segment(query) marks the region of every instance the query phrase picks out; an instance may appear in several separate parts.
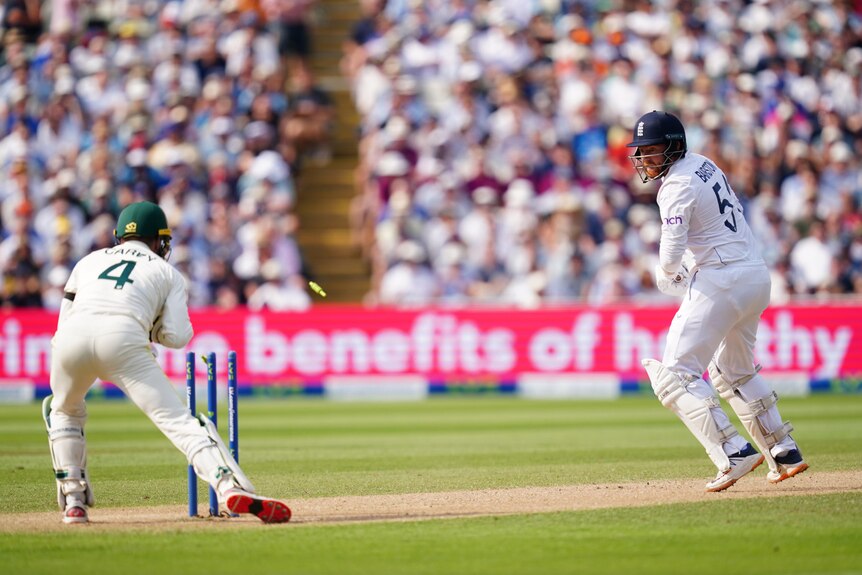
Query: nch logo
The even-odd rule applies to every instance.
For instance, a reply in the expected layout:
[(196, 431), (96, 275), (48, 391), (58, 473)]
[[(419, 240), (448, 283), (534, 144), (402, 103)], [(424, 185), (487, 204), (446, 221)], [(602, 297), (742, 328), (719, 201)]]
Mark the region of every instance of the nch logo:
[(670, 217), (664, 218), (664, 223), (667, 225), (671, 225), (682, 224), (684, 219), (680, 216), (674, 216)]

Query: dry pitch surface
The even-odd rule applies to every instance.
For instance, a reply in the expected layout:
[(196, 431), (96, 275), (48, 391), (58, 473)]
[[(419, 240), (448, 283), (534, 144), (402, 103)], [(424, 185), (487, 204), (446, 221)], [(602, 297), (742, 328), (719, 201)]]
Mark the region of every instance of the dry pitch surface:
[[(826, 472), (809, 471), (776, 485), (770, 485), (759, 470), (723, 493), (704, 493), (704, 480), (682, 480), (519, 488), (445, 492), (294, 499), (288, 501), (294, 513), (292, 521), (283, 527), (387, 521), (401, 521), (630, 507), (746, 498), (817, 495), (844, 492), (862, 492), (862, 471)], [(43, 532), (47, 530), (72, 529), (168, 531), (202, 529), (244, 528), (262, 526), (261, 522), (252, 516), (233, 518), (188, 518), (186, 506), (162, 506), (145, 508), (92, 508), (88, 525), (63, 525), (59, 511), (34, 513), (0, 514), (0, 533)], [(200, 510), (205, 511), (205, 499)]]

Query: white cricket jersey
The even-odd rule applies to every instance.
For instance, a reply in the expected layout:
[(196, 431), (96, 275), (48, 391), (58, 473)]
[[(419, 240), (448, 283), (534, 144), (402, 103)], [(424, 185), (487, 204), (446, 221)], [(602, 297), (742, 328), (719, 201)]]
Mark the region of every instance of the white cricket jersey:
[(733, 263), (746, 262), (757, 265), (765, 265), (756, 247), (754, 237), (743, 215), (743, 209), (737, 197), (731, 188), (723, 171), (705, 156), (689, 152), (686, 156), (672, 165), (662, 182), (657, 199), (662, 221), (659, 256), (661, 267), (670, 274), (678, 270), (687, 247), (692, 252), (696, 267), (717, 268)]
[(65, 291), (76, 295), (70, 304), (66, 299), (60, 319), (60, 325), (69, 320), (98, 322), (113, 316), (133, 318), (149, 336), (154, 324), (158, 318), (158, 333), (153, 334), (152, 341), (174, 348), (184, 347), (191, 339), (193, 331), (188, 312), (185, 282), (180, 273), (171, 265), (140, 241), (129, 241), (116, 246), (95, 251), (81, 259), (75, 266), (65, 287)]

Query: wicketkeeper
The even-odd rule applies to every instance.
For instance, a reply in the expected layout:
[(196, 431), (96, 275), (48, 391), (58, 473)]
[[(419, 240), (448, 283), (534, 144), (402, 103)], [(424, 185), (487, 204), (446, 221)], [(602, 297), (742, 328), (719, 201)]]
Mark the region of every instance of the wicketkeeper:
[[(684, 127), (678, 118), (666, 112), (652, 111), (642, 116), (634, 126), (631, 159), (642, 181), (661, 180), (657, 199), (662, 222), (656, 284), (662, 292), (683, 297), (682, 303), (670, 326), (663, 361), (642, 360), (657, 398), (683, 421), (719, 470), (715, 478), (706, 484), (707, 491), (723, 491), (766, 460), (769, 466), (768, 481), (776, 484), (809, 468), (790, 434), (791, 424), (783, 422), (776, 405), (778, 397), (755, 367), (753, 352), (759, 320), (770, 299), (770, 276), (743, 215), (743, 210), (723, 171), (707, 157), (688, 152)], [(712, 388), (702, 377), (706, 369), (719, 396), (727, 401), (738, 416), (760, 453), (739, 435), (720, 405)]]
[(251, 513), (268, 523), (288, 522), (292, 513), (285, 503), (259, 496), (222, 441), (213, 423), (202, 413), (196, 419), (187, 410), (173, 386), (157, 362), (150, 342), (177, 349), (187, 346), (192, 337), (184, 278), (167, 261), (171, 247), (171, 234), (164, 211), (154, 203), (142, 202), (128, 205), (119, 216), (115, 233), (118, 245), (88, 254), (74, 268), (67, 283), (52, 348), (50, 383), (53, 394), (42, 403), (57, 484), (58, 501), (65, 523), (88, 523), (88, 507), (94, 504), (92, 484), (87, 473), (85, 427), (87, 415), (84, 397), (97, 378), (115, 383), (186, 456), (198, 475), (216, 490), (222, 508), (237, 513)]

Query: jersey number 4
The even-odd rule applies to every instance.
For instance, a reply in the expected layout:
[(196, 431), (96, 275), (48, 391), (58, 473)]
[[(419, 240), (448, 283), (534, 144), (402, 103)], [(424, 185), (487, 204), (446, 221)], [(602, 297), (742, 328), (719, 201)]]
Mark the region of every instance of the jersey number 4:
[[(736, 219), (734, 212), (734, 205), (727, 199), (722, 199), (719, 193), (722, 188), (720, 184), (717, 181), (712, 188), (718, 202), (720, 213), (724, 214), (729, 207), (731, 220), (725, 220), (724, 225), (733, 232), (737, 231)], [(725, 177), (724, 179), (725, 184), (730, 190)]]
[[(134, 283), (130, 276), (137, 262), (126, 260), (122, 260), (122, 261), (107, 268), (97, 278), (116, 282), (113, 289), (122, 289), (126, 283)], [(119, 270), (118, 275), (112, 275), (110, 274), (119, 268), (123, 268)]]

